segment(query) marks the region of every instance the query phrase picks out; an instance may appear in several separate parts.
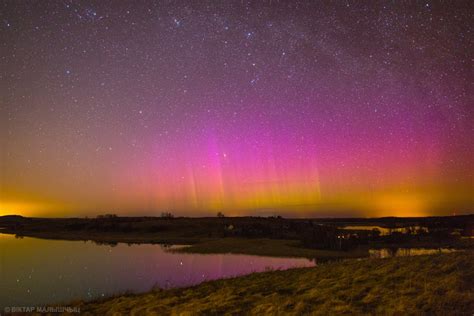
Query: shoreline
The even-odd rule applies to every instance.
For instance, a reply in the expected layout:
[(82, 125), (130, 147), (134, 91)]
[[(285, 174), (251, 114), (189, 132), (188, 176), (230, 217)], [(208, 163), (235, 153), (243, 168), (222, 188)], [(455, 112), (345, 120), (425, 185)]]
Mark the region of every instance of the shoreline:
[(56, 233), (40, 232), (23, 232), (20, 234), (17, 232), (2, 231), (0, 234), (4, 234), (13, 235), (17, 238), (29, 237), (50, 240), (83, 241), (90, 241), (98, 244), (113, 245), (120, 243), (133, 244), (185, 245), (188, 246), (168, 250), (169, 252), (195, 254), (236, 254), (275, 257), (301, 258), (325, 260), (368, 257), (369, 253), (367, 247), (361, 247), (357, 249), (349, 251), (324, 250), (307, 248), (300, 246), (297, 240), (274, 239), (262, 238), (210, 238), (206, 239), (190, 238), (167, 238), (152, 236), (105, 236), (102, 233), (90, 234), (86, 237), (81, 234), (71, 234), (67, 232)]
[(104, 315), (140, 313), (175, 314), (183, 313), (204, 314), (242, 313), (249, 314), (294, 314), (315, 313), (328, 314), (341, 313), (364, 314), (370, 311), (384, 314), (409, 313), (420, 314), (445, 314), (447, 310), (455, 314), (469, 315), (474, 308), (474, 252), (468, 251), (459, 253), (363, 260), (350, 259), (310, 268), (298, 268), (281, 271), (261, 272), (239, 277), (205, 282), (191, 287), (169, 289), (165, 290), (157, 289), (142, 294), (125, 294), (86, 302), (80, 301), (73, 302), (71, 306), (79, 307), (84, 315)]
[[(170, 250), (176, 252), (210, 254), (228, 253), (280, 257), (298, 257), (324, 260), (369, 257), (369, 249), (392, 248), (441, 248), (474, 249), (474, 238), (462, 238), (461, 233), (471, 235), (474, 215), (438, 218), (409, 218), (362, 219), (354, 218), (351, 223), (346, 219), (339, 223), (333, 219), (331, 223), (323, 219), (297, 219), (245, 217), (197, 218), (169, 218), (119, 217), (111, 215), (107, 217), (51, 219), (41, 218), (27, 218), (19, 216), (0, 216), (0, 233), (13, 234), (18, 237), (31, 237), (47, 239), (90, 241), (100, 244), (114, 245), (118, 243), (139, 244), (191, 245), (185, 248)], [(380, 236), (380, 230), (377, 235), (371, 230), (363, 230), (368, 225), (380, 225), (383, 220), (387, 229), (395, 231), (392, 235)], [(338, 227), (349, 224), (361, 229), (348, 230)], [(411, 232), (403, 233), (394, 230), (404, 229)], [(421, 233), (412, 234), (416, 227)], [(449, 232), (454, 232), (459, 235), (455, 236)]]

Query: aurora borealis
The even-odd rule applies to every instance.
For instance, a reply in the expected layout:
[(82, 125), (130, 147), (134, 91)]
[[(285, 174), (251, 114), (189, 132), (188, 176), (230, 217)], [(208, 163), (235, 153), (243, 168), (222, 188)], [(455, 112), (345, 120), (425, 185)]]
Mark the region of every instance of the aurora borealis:
[(215, 215), (218, 210), (230, 215), (341, 216), (421, 216), (471, 213), (474, 202), (474, 133), (472, 64), (473, 52), (472, 3), (468, 1), (444, 2), (286, 1), (25, 1), (3, 0), (0, 12), (1, 51), (0, 150), (0, 215), (15, 213), (28, 216), (77, 216), (113, 213), (124, 215), (159, 215), (162, 211), (191, 216)]

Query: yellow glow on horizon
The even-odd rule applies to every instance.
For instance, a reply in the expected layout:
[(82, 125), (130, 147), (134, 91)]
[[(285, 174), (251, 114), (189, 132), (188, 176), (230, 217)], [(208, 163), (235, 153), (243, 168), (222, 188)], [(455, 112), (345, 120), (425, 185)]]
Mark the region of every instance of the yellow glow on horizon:
[(11, 215), (19, 215), (27, 217), (32, 217), (42, 215), (43, 212), (49, 212), (57, 209), (57, 206), (51, 204), (45, 203), (36, 202), (16, 201), (0, 201), (0, 216)]
[[(90, 202), (93, 208), (79, 199), (67, 202), (40, 200), (34, 197), (26, 198), (19, 196), (6, 200), (0, 200), (0, 216), (9, 215), (19, 215), (32, 217), (92, 216), (105, 213), (113, 213), (131, 216), (158, 215), (163, 211), (169, 211), (178, 216), (206, 216), (221, 211), (230, 216), (239, 216), (275, 214), (293, 217), (315, 217), (324, 216), (345, 217), (349, 216), (362, 217), (420, 217), (436, 215), (436, 208), (443, 204), (443, 195), (433, 194), (434, 190), (408, 192), (407, 189), (398, 187), (376, 192), (352, 191), (348, 188), (341, 189), (339, 194), (334, 190), (329, 195), (329, 190), (321, 192), (319, 181), (296, 182), (298, 181), (276, 182), (256, 183), (245, 186), (232, 185), (227, 191), (211, 185), (198, 187), (195, 194), (189, 195), (187, 191), (158, 189), (148, 194), (143, 190), (131, 191), (119, 190), (114, 196), (110, 196), (105, 203), (99, 200)], [(462, 197), (466, 195), (461, 189), (456, 191)]]
[(37, 210), (37, 205), (31, 203), (19, 202), (10, 202), (0, 201), (0, 216), (17, 214), (27, 216), (31, 216), (35, 209)]

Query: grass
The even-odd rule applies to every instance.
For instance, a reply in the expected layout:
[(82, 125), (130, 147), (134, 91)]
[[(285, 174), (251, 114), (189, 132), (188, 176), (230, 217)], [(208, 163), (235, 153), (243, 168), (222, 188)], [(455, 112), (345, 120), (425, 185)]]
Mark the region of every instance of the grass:
[(474, 311), (474, 253), (469, 251), (458, 253), (384, 259), (352, 259), (334, 263), (323, 264), (317, 267), (258, 273), (242, 277), (208, 282), (192, 287), (167, 290), (157, 290), (144, 294), (124, 295), (104, 300), (75, 304), (81, 308), (81, 315), (213, 315), (230, 314), (275, 315), (300, 315), (305, 314), (326, 315), (343, 314), (420, 315), (472, 315)]

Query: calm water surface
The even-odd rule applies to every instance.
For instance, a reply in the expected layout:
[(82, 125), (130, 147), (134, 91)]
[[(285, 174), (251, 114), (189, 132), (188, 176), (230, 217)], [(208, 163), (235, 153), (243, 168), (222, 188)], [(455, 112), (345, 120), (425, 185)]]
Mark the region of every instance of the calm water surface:
[(12, 235), (0, 234), (0, 307), (11, 306), (29, 306), (37, 304), (57, 303), (80, 299), (91, 299), (129, 291), (142, 292), (149, 290), (154, 286), (165, 288), (187, 286), (205, 281), (241, 275), (273, 269), (314, 266), (316, 264), (308, 259), (292, 258), (281, 258), (226, 254), (211, 255), (170, 253), (165, 246), (147, 244), (135, 245), (119, 244), (115, 246), (105, 245), (98, 245), (92, 242), (76, 241), (48, 240), (32, 238), (16, 238)]
[(369, 256), (372, 258), (380, 258), (401, 257), (423, 255), (429, 255), (445, 253), (449, 253), (459, 251), (455, 249), (445, 248), (437, 248), (433, 249), (423, 248), (384, 248), (380, 249), (369, 249)]
[(384, 236), (389, 235), (394, 232), (405, 233), (411, 232), (412, 233), (416, 233), (421, 231), (426, 232), (428, 231), (428, 228), (423, 226), (411, 226), (395, 228), (389, 228), (380, 226), (372, 225), (350, 225), (348, 226), (343, 226), (339, 227), (339, 228), (347, 230), (366, 230), (371, 231), (375, 229), (377, 229), (383, 237)]

